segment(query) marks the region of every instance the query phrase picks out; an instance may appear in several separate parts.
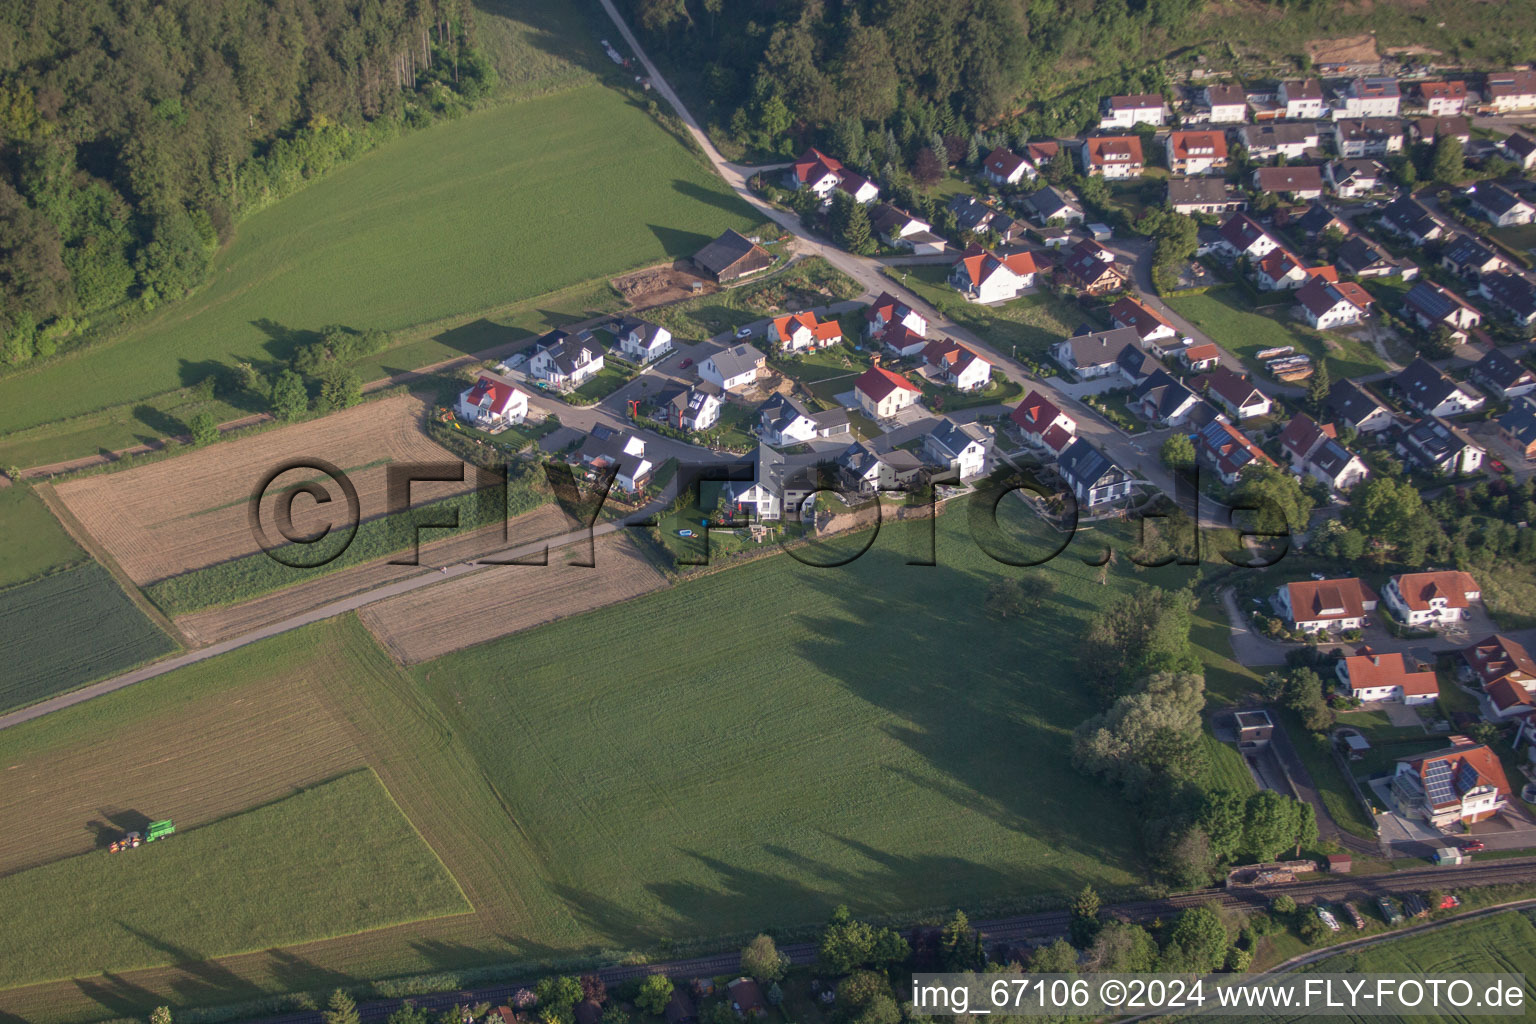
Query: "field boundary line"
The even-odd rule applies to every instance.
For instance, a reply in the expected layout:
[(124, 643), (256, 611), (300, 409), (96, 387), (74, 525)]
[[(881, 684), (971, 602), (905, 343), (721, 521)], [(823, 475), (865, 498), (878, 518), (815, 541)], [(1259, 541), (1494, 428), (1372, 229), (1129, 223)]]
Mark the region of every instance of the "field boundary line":
[(95, 539), (73, 515), (57, 496), (51, 484), (33, 485), (36, 493), (65, 529), (87, 554), (105, 569), (124, 591), (132, 603), (171, 638), (180, 651), (190, 649), (187, 638), (168, 616), (149, 600), (110, 554), (97, 543)]

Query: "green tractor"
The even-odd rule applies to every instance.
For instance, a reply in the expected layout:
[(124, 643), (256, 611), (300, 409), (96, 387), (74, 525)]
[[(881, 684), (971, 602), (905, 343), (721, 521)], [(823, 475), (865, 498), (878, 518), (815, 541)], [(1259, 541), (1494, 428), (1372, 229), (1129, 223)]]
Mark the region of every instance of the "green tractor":
[(152, 842), (166, 837), (174, 833), (175, 829), (172, 821), (168, 819), (149, 823), (147, 831), (143, 836), (137, 831), (127, 832), (123, 839), (112, 842), (109, 846), (109, 852), (115, 853), (138, 847), (144, 842)]

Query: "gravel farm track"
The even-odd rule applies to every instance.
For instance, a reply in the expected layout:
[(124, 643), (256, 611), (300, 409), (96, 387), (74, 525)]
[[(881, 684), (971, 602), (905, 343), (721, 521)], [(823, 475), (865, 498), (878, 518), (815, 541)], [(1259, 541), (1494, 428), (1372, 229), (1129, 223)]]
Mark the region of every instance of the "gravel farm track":
[[(322, 418), (269, 431), (138, 468), (59, 483), (55, 489), (59, 499), (137, 585), (144, 585), (259, 551), (250, 526), (248, 504), (254, 482), (289, 459), (324, 459), (346, 472), (357, 489), (363, 520), (387, 512), (387, 462), (449, 462), (449, 455), (422, 430), (424, 402), (408, 395), (368, 403)], [(293, 529), (304, 534), (331, 521), (330, 511), (301, 500), (294, 503)], [(474, 485), (468, 473), (464, 483), (416, 483), (411, 490), (414, 503), (461, 493)], [(266, 523), (271, 521), (280, 486), (320, 476), (317, 470), (288, 472), (269, 492)]]
[(558, 554), (550, 556), (549, 565), (512, 567), (471, 574), (431, 587), (394, 597), (359, 611), (359, 618), (391, 656), (407, 666), (427, 661), (455, 650), (645, 594), (667, 586), (667, 578), (625, 534), (611, 534), (595, 541), (593, 569), (567, 566)]

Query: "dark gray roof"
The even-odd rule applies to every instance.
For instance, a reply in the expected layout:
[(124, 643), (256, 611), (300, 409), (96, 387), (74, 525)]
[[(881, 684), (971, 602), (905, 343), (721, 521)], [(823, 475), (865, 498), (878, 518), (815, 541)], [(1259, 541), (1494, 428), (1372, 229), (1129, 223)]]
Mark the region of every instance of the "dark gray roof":
[(1445, 250), (1445, 257), (1457, 265), (1482, 267), (1495, 260), (1503, 259), (1478, 239), (1469, 235), (1461, 235)]
[(809, 418), (814, 422), (819, 430), (832, 430), (837, 433), (836, 428), (847, 428), (851, 422), (846, 410), (838, 407), (809, 414)]
[(1277, 122), (1242, 126), (1236, 130), (1240, 140), (1250, 151), (1270, 149), (1280, 145), (1315, 145), (1319, 135), (1317, 124), (1309, 122)]
[(1479, 447), (1467, 432), (1437, 417), (1429, 416), (1405, 429), (1403, 433), (1403, 448), (1414, 461), (1437, 470), (1467, 447)]
[(1478, 187), (1473, 197), (1473, 203), (1494, 216), (1501, 216), (1518, 206), (1525, 205), (1524, 201), (1498, 184), (1486, 183)]
[(1072, 197), (1053, 186), (1048, 186), (1029, 195), (1025, 200), (1034, 215), (1044, 220), (1049, 220), (1062, 215), (1067, 211), (1082, 212), (1080, 207)]
[(1434, 408), (1459, 389), (1456, 382), (1422, 357), (1418, 357), (1395, 378), (1394, 383), (1407, 401), (1422, 409)]
[(722, 377), (728, 379), (755, 368), (764, 360), (763, 354), (751, 344), (739, 344), (714, 353), (705, 358), (713, 360)]
[(1404, 230), (1421, 237), (1428, 237), (1430, 232), (1443, 226), (1439, 220), (1421, 203), (1410, 196), (1405, 196), (1388, 205), (1383, 212), (1383, 216)]
[(1364, 269), (1386, 265), (1390, 262), (1386, 253), (1370, 241), (1359, 235), (1352, 235), (1340, 246), (1335, 263), (1350, 272), (1357, 274)]
[(573, 334), (561, 329), (556, 329), (541, 337), (535, 344), (535, 351), (547, 352), (558, 369), (563, 373), (569, 375), (579, 368), (576, 359), (579, 353), (586, 350), (593, 359), (603, 356), (604, 350), (602, 346), (587, 329)]
[(1530, 371), (1496, 348), (1491, 350), (1474, 366), (1474, 372), (1491, 385), (1501, 389), (1512, 387), (1524, 382), (1522, 378), (1530, 376)]
[(744, 261), (755, 263), (761, 262), (764, 267), (773, 261), (771, 255), (744, 236), (733, 230), (728, 230), (697, 252), (692, 259), (705, 269), (717, 275)]
[(1328, 438), (1310, 455), (1310, 462), (1334, 478), (1338, 478), (1355, 456), (1334, 438)]
[(1499, 426), (1526, 446), (1536, 440), (1536, 402), (1529, 397), (1523, 396), (1515, 400), (1510, 409), (1498, 419)]
[(937, 422), (929, 432), (929, 436), (951, 455), (957, 455), (972, 442), (986, 443), (986, 436), (979, 428), (972, 424), (958, 424), (946, 417)]
[(1167, 199), (1170, 205), (1210, 205), (1227, 203), (1229, 199), (1224, 180), (1218, 177), (1203, 176), (1190, 178), (1170, 178), (1167, 182)]
[(1070, 483), (1088, 488), (1098, 485), (1108, 477), (1111, 483), (1125, 479), (1126, 474), (1105, 454), (1085, 439), (1079, 438), (1066, 448), (1058, 458), (1058, 471)]
[[(1445, 319), (1461, 306), (1454, 294), (1426, 280), (1417, 282), (1404, 297), (1404, 304), (1421, 313), (1427, 318), (1437, 322)], [(1421, 358), (1415, 362), (1424, 362)]]
[(764, 428), (779, 433), (791, 426), (798, 418), (810, 418), (803, 405), (792, 397), (776, 393), (764, 402), (758, 410)]
[(1126, 347), (1136, 349), (1139, 338), (1134, 329), (1126, 327), (1078, 335), (1058, 344), (1066, 346), (1076, 366), (1094, 366), (1116, 361)]
[(1328, 404), (1330, 410), (1336, 418), (1355, 428), (1379, 410), (1387, 408), (1360, 385), (1350, 379), (1342, 379), (1334, 383), (1329, 393)]
[(1494, 273), (1482, 276), (1481, 284), (1491, 300), (1523, 317), (1527, 316), (1536, 311), (1536, 288), (1527, 278), (1511, 273)]
[(995, 211), (972, 196), (957, 193), (948, 201), (947, 208), (956, 218), (957, 224), (964, 230), (975, 231), (987, 225), (996, 215)]
[(1155, 403), (1154, 412), (1158, 419), (1164, 419), (1176, 414), (1190, 401), (1196, 398), (1193, 392), (1185, 385), (1163, 369), (1157, 369), (1132, 391), (1132, 400), (1140, 404), (1149, 400)]

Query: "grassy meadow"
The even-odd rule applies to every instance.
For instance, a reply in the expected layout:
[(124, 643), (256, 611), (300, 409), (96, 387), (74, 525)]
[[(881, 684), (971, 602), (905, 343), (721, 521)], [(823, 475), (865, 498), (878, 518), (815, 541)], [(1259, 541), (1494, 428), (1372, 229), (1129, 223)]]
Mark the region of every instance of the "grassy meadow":
[(0, 487), (0, 587), (6, 587), (31, 580), (45, 573), (82, 562), (86, 556), (38, 496), (26, 486)]
[(92, 562), (0, 591), (0, 621), (6, 623), (0, 641), (0, 711), (35, 702), (151, 660), (174, 649), (174, 642), (145, 616), (104, 568)]
[(1236, 287), (1201, 294), (1167, 297), (1167, 304), (1221, 345), (1241, 357), (1250, 373), (1264, 376), (1265, 368), (1255, 355), (1264, 349), (1288, 345), (1316, 360), (1326, 357), (1332, 379), (1362, 376), (1382, 371), (1387, 367), (1369, 345), (1348, 337), (1346, 331), (1318, 332), (1291, 317), (1293, 301), (1288, 293), (1276, 298), (1280, 308), (1261, 312), (1245, 308)]
[(446, 869), (411, 826), (372, 771), (357, 772), (253, 810), (116, 855), (97, 851), (0, 878), (0, 903), (27, 912), (11, 914), (0, 938), (0, 988), (92, 973), (202, 960), (213, 956), (353, 933), (418, 919), (466, 912), (468, 904)]
[(611, 88), (593, 84), (483, 110), (386, 145), (243, 222), (236, 239), (216, 260), (210, 281), (197, 294), (70, 358), (0, 380), (0, 434), (179, 389), (240, 358), (265, 364), (282, 360), (327, 323), (394, 331), (531, 298), (626, 269), (691, 253), (726, 227), (746, 229), (757, 222), (746, 207), (645, 110)]
[(967, 302), (947, 283), (948, 265), (916, 265), (886, 269), (886, 275), (901, 283), (960, 324), (971, 329), (1000, 352), (1039, 362), (1046, 360), (1051, 346), (1072, 335), (1083, 322), (1094, 323), (1094, 317), (1071, 300), (1061, 298), (1042, 289), (997, 306), (983, 306)]

